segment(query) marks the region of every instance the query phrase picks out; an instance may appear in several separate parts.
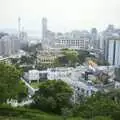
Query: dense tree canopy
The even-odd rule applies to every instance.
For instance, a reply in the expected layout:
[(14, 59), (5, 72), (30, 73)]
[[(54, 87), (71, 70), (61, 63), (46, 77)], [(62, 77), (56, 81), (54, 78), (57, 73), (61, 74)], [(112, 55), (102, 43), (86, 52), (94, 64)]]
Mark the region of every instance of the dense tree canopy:
[(55, 60), (55, 65), (58, 66), (73, 66), (74, 67), (78, 61), (78, 55), (77, 51), (74, 50), (64, 49), (62, 51), (63, 56), (59, 57)]
[(103, 66), (109, 66), (110, 65), (108, 61), (100, 58), (99, 59), (97, 58), (92, 58), (93, 61), (97, 64)]
[(78, 61), (81, 65), (82, 64), (85, 62), (86, 58), (90, 56), (90, 55), (88, 51), (79, 50), (78, 53), (79, 53), (78, 56)]
[[(103, 93), (99, 92), (92, 96), (86, 99), (84, 102), (77, 105), (73, 107), (73, 114), (77, 116), (80, 116), (84, 118), (95, 118), (92, 120), (111, 120), (111, 117), (114, 120), (119, 120), (120, 116), (120, 94), (119, 96), (120, 90), (112, 90), (107, 93)], [(97, 116), (102, 116), (100, 117), (95, 117)], [(107, 119), (106, 116), (109, 116)]]
[(40, 84), (39, 89), (35, 94), (33, 98), (34, 100), (34, 104), (42, 110), (50, 112), (60, 113), (62, 108), (67, 107), (69, 107), (70, 103), (70, 99), (72, 95), (72, 90), (67, 84), (62, 81), (58, 80), (60, 81), (52, 80), (52, 81), (50, 80), (45, 82), (44, 82)]
[(22, 48), (24, 51), (31, 53), (31, 52), (34, 53), (35, 53), (37, 49), (42, 50), (43, 48), (42, 49), (42, 44), (40, 43), (38, 44), (37, 44), (29, 46), (28, 45)]
[(20, 60), (20, 64), (34, 64), (34, 60), (35, 60), (33, 56), (22, 56)]
[(86, 58), (90, 57), (91, 58), (95, 58), (95, 56), (91, 55), (90, 54), (88, 51), (80, 50), (74, 50), (68, 49), (64, 49), (62, 50), (63, 56), (60, 57), (56, 59), (55, 63), (57, 63), (54, 65), (63, 66), (72, 66), (73, 67), (77, 65), (82, 64), (85, 62), (86, 62)]
[(15, 98), (16, 99), (20, 98), (25, 95), (26, 95), (26, 89), (24, 85), (20, 80), (21, 75), (21, 71), (16, 69), (15, 67), (7, 64), (1, 63), (0, 64), (0, 103), (6, 102), (7, 99)]

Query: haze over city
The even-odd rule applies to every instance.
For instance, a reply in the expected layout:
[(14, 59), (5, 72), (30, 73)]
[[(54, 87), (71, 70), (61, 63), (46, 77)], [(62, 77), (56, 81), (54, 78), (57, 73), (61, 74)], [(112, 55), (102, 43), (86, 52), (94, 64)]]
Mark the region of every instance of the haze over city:
[(19, 15), (21, 18), (22, 26), (24, 26), (24, 29), (27, 30), (37, 31), (39, 35), (40, 33), (41, 35), (41, 19), (45, 16), (48, 20), (48, 28), (56, 32), (65, 32), (70, 31), (76, 29), (82, 30), (85, 29), (89, 30), (93, 27), (95, 27), (99, 29), (99, 30), (103, 30), (109, 24), (113, 24), (117, 26), (115, 27), (120, 27), (120, 16), (119, 11), (120, 1), (118, 0), (0, 0), (0, 25), (1, 29), (5, 29), (7, 28), (12, 29), (16, 29), (17, 27), (17, 22)]
[(120, 13), (119, 15), (120, 7), (120, 0), (0, 0), (0, 120), (74, 120), (120, 120)]

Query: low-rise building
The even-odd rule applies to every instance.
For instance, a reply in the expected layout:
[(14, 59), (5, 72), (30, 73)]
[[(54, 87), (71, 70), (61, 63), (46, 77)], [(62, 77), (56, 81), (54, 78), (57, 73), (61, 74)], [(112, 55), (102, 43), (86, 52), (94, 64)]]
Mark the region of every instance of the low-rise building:
[(56, 41), (55, 42), (56, 48), (63, 48), (78, 49), (88, 49), (89, 45), (90, 37), (89, 32), (85, 31), (73, 31), (70, 33), (66, 33), (61, 35), (57, 35), (56, 37)]
[(55, 59), (61, 56), (62, 56), (61, 51), (59, 50), (49, 49), (45, 49), (47, 50), (39, 51), (38, 50), (37, 57), (37, 63), (50, 64), (54, 63)]
[(67, 78), (67, 77), (71, 77), (71, 75), (73, 68), (71, 67), (69, 68), (60, 67), (56, 68), (53, 68), (47, 69), (48, 74), (47, 77), (49, 80), (63, 80)]
[(40, 76), (39, 75), (39, 71), (37, 70), (30, 70), (24, 74), (24, 78), (30, 83), (33, 81), (35, 81), (39, 82)]
[[(27, 75), (27, 78), (28, 82), (34, 81), (47, 80), (61, 80), (65, 82), (72, 87), (74, 91), (74, 95), (75, 99), (76, 99), (82, 95), (89, 96), (95, 93), (96, 92), (101, 90), (108, 91), (112, 89), (120, 87), (120, 83), (119, 82), (115, 83), (114, 78), (114, 66), (95, 66), (95, 69), (93, 70), (91, 69), (91, 72), (89, 72), (90, 70), (90, 68), (87, 66), (79, 66), (75, 68), (69, 67), (68, 68), (66, 67), (48, 68), (47, 70), (43, 71), (34, 70), (30, 70), (26, 75)], [(104, 74), (108, 76), (108, 83), (106, 84), (105, 85), (101, 79), (97, 79), (97, 77), (102, 75)], [(88, 79), (85, 79), (85, 76), (84, 76), (87, 72)], [(88, 74), (90, 73), (91, 73), (92, 74)]]
[(34, 82), (40, 82), (42, 80), (47, 80), (47, 71), (41, 71), (37, 70), (33, 69), (35, 70), (29, 70), (29, 71), (24, 73), (24, 76), (25, 80), (29, 82), (29, 83)]

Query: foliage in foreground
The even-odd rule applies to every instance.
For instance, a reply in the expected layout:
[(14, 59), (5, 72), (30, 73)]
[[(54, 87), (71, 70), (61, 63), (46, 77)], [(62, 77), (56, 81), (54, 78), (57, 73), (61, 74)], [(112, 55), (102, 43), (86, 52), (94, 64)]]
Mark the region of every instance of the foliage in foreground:
[(0, 120), (62, 120), (60, 116), (52, 115), (53, 114), (49, 115), (51, 114), (47, 114), (43, 112), (42, 112), (39, 110), (32, 109), (22, 108), (13, 108), (9, 106), (0, 106)]
[(22, 74), (20, 70), (16, 69), (14, 66), (3, 63), (0, 63), (0, 103), (6, 102), (7, 99), (11, 99), (11, 98), (15, 99), (19, 99), (19, 101), (22, 97), (26, 96), (27, 91), (24, 85), (21, 81), (20, 79), (21, 75)]
[[(9, 106), (0, 106), (0, 120), (86, 120), (88, 119), (84, 119), (78, 116), (79, 117), (71, 117), (65, 118), (62, 116), (60, 116), (52, 114), (48, 114), (43, 112), (39, 110), (34, 109), (22, 108), (13, 108)], [(89, 120), (114, 120), (109, 117), (98, 116), (96, 117), (95, 117)]]
[[(47, 112), (60, 113), (60, 110), (62, 110), (61, 114), (65, 120), (71, 116), (77, 117), (79, 116), (85, 119), (90, 119), (92, 118), (94, 120), (119, 120), (120, 116), (120, 91), (119, 89), (115, 90), (113, 90), (107, 93), (103, 93), (99, 92), (90, 97), (86, 98), (84, 98), (84, 101), (79, 101), (81, 102), (73, 105), (73, 106), (67, 103), (70, 103), (68, 98), (70, 98), (70, 95), (69, 97), (67, 96), (66, 98), (66, 94), (63, 94), (66, 90), (65, 91), (66, 87), (63, 85), (62, 84), (64, 83), (59, 83), (60, 81), (49, 81), (42, 83), (40, 87), (39, 92), (36, 93), (34, 97), (35, 104), (37, 107), (38, 108)], [(57, 82), (60, 84), (55, 83)], [(68, 87), (67, 90), (69, 90)], [(63, 90), (63, 93), (62, 92)]]
[[(109, 116), (114, 120), (119, 120), (120, 116), (120, 91), (118, 90), (113, 91), (108, 93), (97, 93), (97, 94), (92, 96), (92, 97), (86, 99), (82, 104), (74, 105), (73, 110), (74, 117), (75, 116), (81, 116), (81, 117), (89, 119), (94, 117), (97, 116)], [(99, 119), (101, 120), (103, 118)]]
[(72, 93), (73, 93), (71, 88), (64, 82), (59, 80), (60, 81), (53, 80), (51, 81), (50, 79), (49, 81), (43, 82), (40, 84), (39, 89), (35, 94), (33, 97), (34, 101), (34, 105), (38, 108), (39, 108), (44, 111), (49, 112), (60, 113), (62, 108), (66, 107), (70, 107), (70, 99), (72, 95)]

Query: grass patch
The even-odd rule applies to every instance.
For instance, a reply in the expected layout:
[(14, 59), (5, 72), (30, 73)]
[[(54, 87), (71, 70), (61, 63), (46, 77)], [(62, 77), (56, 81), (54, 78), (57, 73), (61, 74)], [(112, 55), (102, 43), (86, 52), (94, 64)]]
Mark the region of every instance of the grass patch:
[(54, 115), (50, 115), (39, 110), (32, 109), (22, 108), (15, 108), (3, 106), (4, 107), (0, 107), (0, 120), (61, 120), (61, 117), (59, 116)]
[[(7, 106), (3, 106), (1, 107), (0, 105), (0, 120), (64, 120), (62, 116), (60, 116), (52, 114), (48, 114), (43, 112), (39, 110), (34, 109), (22, 108), (14, 108)], [(69, 118), (66, 120), (84, 120), (79, 117), (77, 118)]]

